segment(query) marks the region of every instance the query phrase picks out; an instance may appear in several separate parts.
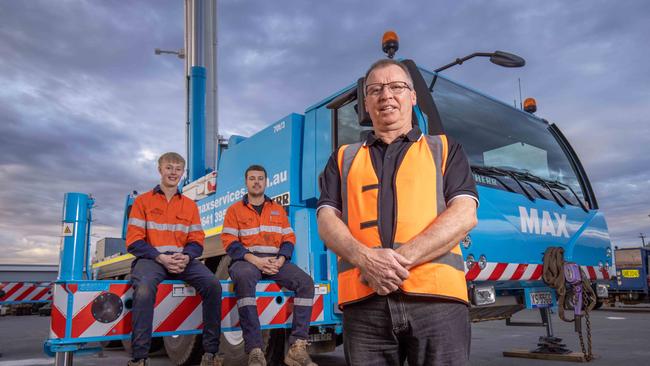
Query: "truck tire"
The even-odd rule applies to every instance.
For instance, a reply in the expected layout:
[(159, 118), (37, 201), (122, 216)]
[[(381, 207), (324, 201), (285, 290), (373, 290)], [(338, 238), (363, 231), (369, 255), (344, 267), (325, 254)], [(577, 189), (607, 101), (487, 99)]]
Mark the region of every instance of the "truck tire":
[[(149, 352), (150, 354), (158, 351), (162, 349), (163, 347), (163, 339), (159, 337), (155, 337), (151, 339), (151, 344)], [(126, 353), (130, 356), (132, 355), (132, 350), (131, 339), (129, 338), (121, 340), (122, 347), (123, 347)]]
[(284, 356), (288, 348), (288, 338), (290, 331), (286, 329), (273, 329), (271, 330), (267, 330), (268, 337), (267, 338), (263, 332), (265, 343), (265, 354), (268, 366), (284, 366)]
[[(244, 350), (244, 345), (243, 336), (240, 330), (235, 332), (222, 332), (220, 342), (220, 352), (224, 357), (224, 366), (230, 366), (247, 365), (248, 357)], [(264, 344), (264, 350), (268, 366), (280, 366), (284, 365), (283, 360), (285, 351), (286, 329), (274, 329), (272, 330), (262, 330), (262, 337)], [(230, 256), (224, 255), (219, 263), (216, 273), (218, 280), (229, 280), (228, 268), (231, 261)]]
[[(204, 351), (202, 345), (202, 335), (183, 335), (181, 336), (172, 336), (163, 338), (165, 349), (170, 360), (176, 365), (180, 365), (184, 366), (199, 363)], [(224, 347), (223, 334), (221, 338), (220, 353)], [(227, 265), (226, 267), (226, 276), (227, 274)]]
[[(231, 332), (223, 333), (220, 342), (220, 352), (224, 358), (224, 366), (230, 366), (247, 365), (248, 357), (244, 350), (244, 343), (241, 331)], [(286, 337), (286, 333), (285, 329), (273, 329), (271, 330), (262, 330), (262, 337), (264, 344), (264, 351), (267, 363), (267, 366), (285, 366), (283, 361), (285, 352)]]
[(103, 349), (114, 348), (122, 347), (122, 342), (118, 340), (113, 340), (111, 341), (103, 341), (99, 342), (101, 346)]
[(179, 336), (170, 336), (162, 338), (167, 355), (174, 365), (183, 366), (197, 364), (200, 362), (203, 353), (202, 342), (202, 335), (181, 335)]

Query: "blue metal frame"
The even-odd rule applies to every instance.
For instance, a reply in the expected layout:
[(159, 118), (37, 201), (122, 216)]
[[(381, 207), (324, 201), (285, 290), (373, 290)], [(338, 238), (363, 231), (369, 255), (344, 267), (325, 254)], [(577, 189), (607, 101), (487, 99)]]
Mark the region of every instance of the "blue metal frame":
[(84, 263), (84, 259), (88, 257), (89, 246), (87, 246), (89, 234), (89, 227), (91, 218), (90, 211), (94, 201), (89, 195), (81, 193), (66, 193), (64, 197), (63, 216), (63, 224), (73, 224), (73, 236), (63, 236), (63, 244), (61, 247), (59, 272), (58, 280), (66, 281), (77, 280), (83, 280)]
[(206, 113), (205, 109), (206, 101), (206, 68), (199, 66), (192, 66), (190, 72), (189, 89), (190, 87), (189, 104), (190, 111), (189, 116), (190, 121), (188, 155), (188, 177), (189, 181), (195, 181), (206, 174), (205, 149), (205, 127)]
[(126, 233), (128, 225), (128, 221), (130, 209), (133, 204), (134, 200), (135, 199), (134, 194), (127, 194), (125, 202), (125, 206), (123, 218), (122, 231), (121, 237), (122, 239), (126, 239)]
[(0, 305), (9, 305), (24, 304), (43, 303), (47, 303), (52, 302), (49, 300), (30, 300), (26, 301), (10, 301), (0, 302)]

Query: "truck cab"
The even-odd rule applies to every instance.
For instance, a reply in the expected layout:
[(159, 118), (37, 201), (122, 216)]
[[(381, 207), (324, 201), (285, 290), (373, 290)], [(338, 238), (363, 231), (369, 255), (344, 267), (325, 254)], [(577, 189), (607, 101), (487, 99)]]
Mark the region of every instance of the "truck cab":
[[(433, 72), (417, 69), (423, 84), (427, 86), (436, 116), (429, 116), (425, 113), (416, 113), (421, 131), (441, 131), (462, 144), (469, 160), (479, 193), (478, 224), (462, 242), (461, 247), (466, 265), (466, 277), (470, 290), (487, 286), (492, 287), (497, 295), (497, 306), (483, 312), (480, 306), (474, 306), (472, 313), (474, 320), (499, 317), (506, 318), (526, 306), (536, 307), (535, 298), (553, 301), (547, 296), (524, 298), (545, 284), (541, 281), (543, 253), (551, 245), (565, 248), (565, 260), (579, 263), (586, 275), (595, 282), (607, 283), (611, 264), (610, 242), (604, 217), (599, 208), (587, 176), (577, 156), (557, 126), (530, 113), (518, 109)], [(363, 106), (359, 82), (307, 109), (305, 116), (305, 141), (301, 198), (307, 202), (318, 199), (317, 177), (332, 152), (341, 145), (361, 141), (370, 128), (359, 116)]]
[(650, 274), (648, 267), (650, 264), (650, 249), (646, 248), (622, 248), (614, 250), (614, 254), (616, 269), (616, 275), (611, 284), (610, 289), (610, 300), (627, 304), (636, 304), (650, 301)]

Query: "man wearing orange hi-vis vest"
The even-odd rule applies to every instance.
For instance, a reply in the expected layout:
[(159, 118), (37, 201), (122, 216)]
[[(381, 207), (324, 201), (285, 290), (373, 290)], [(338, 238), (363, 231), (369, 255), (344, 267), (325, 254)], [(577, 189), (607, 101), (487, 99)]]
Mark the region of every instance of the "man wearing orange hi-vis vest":
[(314, 294), (314, 283), (310, 276), (290, 261), (292, 256), (296, 239), (284, 208), (265, 195), (267, 176), (265, 168), (259, 165), (251, 165), (244, 173), (247, 191), (243, 199), (233, 204), (227, 209), (222, 232), (222, 243), (231, 260), (229, 271), (237, 298), (238, 310), (249, 366), (266, 366), (255, 294), (256, 284), (262, 279), (271, 280), (288, 289), (294, 291), (292, 328), (289, 340), (290, 345), (283, 362), (289, 366), (315, 366), (307, 352), (309, 325)]
[(398, 61), (388, 59), (375, 62), (366, 73), (364, 88), (364, 106), (372, 121), (373, 130), (362, 142), (342, 146), (333, 153), (324, 170), (320, 182), (321, 194), (317, 210), (319, 234), (327, 246), (338, 255), (338, 301), (343, 313), (343, 335), (346, 359), (349, 365), (402, 365), (407, 359), (409, 366), (428, 365), (466, 365), (469, 361), (470, 327), (467, 290), (459, 241), (477, 224), (476, 212), (478, 196), (467, 159), (460, 145), (445, 135), (424, 135), (413, 121), (413, 111), (417, 98), (408, 68)]
[(158, 161), (158, 169), (161, 177), (160, 184), (150, 191), (136, 197), (130, 211), (126, 238), (127, 250), (136, 257), (132, 265), (131, 279), (133, 288), (132, 333), (132, 360), (127, 364), (135, 366), (146, 366), (151, 340), (154, 309), (158, 284), (166, 279), (183, 280), (195, 288), (202, 298), (203, 320), (203, 347), (205, 351), (200, 366), (222, 366), (223, 359), (218, 354), (220, 334), (221, 285), (212, 272), (197, 259), (203, 252), (204, 235), (197, 206), (191, 199), (181, 194), (178, 185), (184, 173), (185, 161), (179, 154), (171, 152), (162, 155)]

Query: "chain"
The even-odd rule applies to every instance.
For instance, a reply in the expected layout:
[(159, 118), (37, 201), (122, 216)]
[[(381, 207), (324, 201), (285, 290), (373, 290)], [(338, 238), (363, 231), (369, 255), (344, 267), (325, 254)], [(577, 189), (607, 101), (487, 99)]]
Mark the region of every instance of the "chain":
[(585, 314), (587, 330), (588, 348), (588, 352), (585, 356), (587, 361), (591, 361), (593, 359), (592, 346), (591, 325), (588, 311), (586, 311)]
[[(555, 289), (558, 295), (558, 314), (561, 319), (567, 322), (581, 321), (575, 318), (566, 318), (564, 310), (566, 301), (575, 306), (575, 293), (571, 293), (565, 286), (563, 248), (559, 247), (548, 247), (544, 255), (543, 265), (544, 269), (543, 274), (543, 279), (546, 284)], [(587, 363), (593, 359), (592, 348), (591, 325), (589, 313), (595, 306), (597, 299), (590, 282), (584, 272), (580, 269), (582, 283), (584, 315), (587, 328), (587, 347), (586, 349), (582, 331), (578, 333), (581, 349)]]
[(582, 330), (578, 333), (581, 349), (584, 357), (587, 362), (591, 361), (593, 358), (592, 348), (591, 325), (590, 319), (588, 311), (585, 311), (585, 318), (587, 330), (587, 348), (585, 348), (585, 345)]
[(578, 337), (579, 335), (580, 344), (582, 352), (585, 358), (585, 359), (589, 360), (589, 356), (587, 355), (585, 346), (582, 332), (579, 332)]

